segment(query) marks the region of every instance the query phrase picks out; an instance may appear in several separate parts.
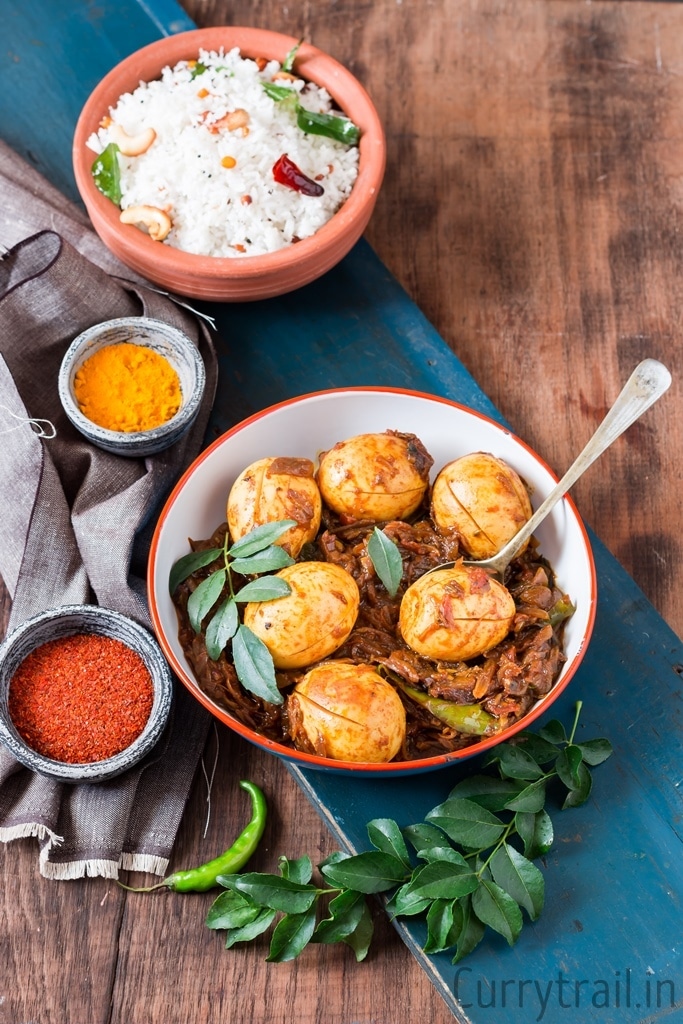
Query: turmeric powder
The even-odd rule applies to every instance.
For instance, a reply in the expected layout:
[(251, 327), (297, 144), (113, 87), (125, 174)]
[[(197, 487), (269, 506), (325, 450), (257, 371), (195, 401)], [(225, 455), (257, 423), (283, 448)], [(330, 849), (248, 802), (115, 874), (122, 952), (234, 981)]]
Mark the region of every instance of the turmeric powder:
[(180, 407), (182, 395), (178, 374), (166, 358), (149, 347), (127, 342), (123, 342), (103, 347), (87, 358), (74, 377), (74, 392), (81, 411), (92, 422), (106, 429), (121, 432), (138, 432), (155, 428), (172, 418)]

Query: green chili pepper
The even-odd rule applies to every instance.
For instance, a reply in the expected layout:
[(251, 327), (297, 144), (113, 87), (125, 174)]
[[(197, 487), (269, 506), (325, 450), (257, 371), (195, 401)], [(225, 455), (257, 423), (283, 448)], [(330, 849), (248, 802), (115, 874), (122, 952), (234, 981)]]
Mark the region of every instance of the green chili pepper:
[(576, 609), (568, 597), (565, 596), (557, 601), (549, 611), (549, 619), (552, 626), (554, 628), (566, 619), (572, 616)]
[(127, 891), (148, 892), (164, 888), (177, 892), (203, 892), (217, 886), (216, 878), (223, 874), (234, 874), (242, 869), (255, 851), (265, 828), (267, 813), (267, 807), (263, 792), (254, 783), (243, 780), (238, 785), (250, 794), (252, 805), (252, 816), (250, 821), (230, 847), (217, 857), (195, 868), (176, 872), (154, 886), (141, 888), (134, 888), (122, 885)]
[(331, 114), (314, 112), (306, 109), (299, 105), (297, 109), (297, 122), (299, 129), (309, 134), (316, 134), (328, 137), (351, 146), (357, 145), (360, 137), (360, 130), (350, 119)]
[(438, 720), (462, 733), (480, 736), (493, 732), (497, 721), (493, 716), (489, 714), (478, 704), (470, 705), (462, 705), (449, 701), (432, 697), (422, 691), (407, 685), (394, 677), (396, 683), (406, 695), (423, 706)]
[(103, 194), (117, 205), (120, 205), (122, 195), (120, 177), (120, 169), (118, 160), (119, 146), (115, 143), (109, 143), (103, 151), (96, 158), (91, 167), (91, 171), (95, 185)]

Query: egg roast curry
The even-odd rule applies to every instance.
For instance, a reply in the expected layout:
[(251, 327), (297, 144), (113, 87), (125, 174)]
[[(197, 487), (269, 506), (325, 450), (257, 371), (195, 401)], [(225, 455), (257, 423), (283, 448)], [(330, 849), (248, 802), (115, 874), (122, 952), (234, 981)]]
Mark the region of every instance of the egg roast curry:
[[(202, 632), (193, 631), (186, 611), (188, 596), (213, 568), (200, 569), (179, 586), (174, 596), (181, 644), (201, 688), (210, 698), (250, 728), (278, 742), (333, 760), (370, 763), (413, 761), (460, 749), (506, 729), (551, 689), (562, 667), (562, 625), (573, 609), (569, 598), (557, 588), (552, 569), (531, 541), (513, 560), (503, 585), (476, 566), (466, 566), (458, 559), (481, 559), (497, 552), (532, 514), (527, 488), (513, 468), (490, 453), (470, 453), (442, 466), (430, 487), (432, 458), (416, 435), (389, 430), (343, 440), (319, 456), (317, 468), (308, 458), (266, 457), (245, 468), (228, 492), (227, 521), (209, 538), (190, 542), (194, 551), (223, 545), (227, 530), (232, 543), (264, 523), (290, 518), (296, 523), (277, 541), (296, 561), (278, 573), (290, 584), (289, 596), (244, 605), (243, 622), (268, 646), (284, 702), (277, 706), (247, 692), (239, 682), (227, 648), (215, 662), (208, 657)], [(402, 559), (402, 577), (393, 597), (379, 579), (367, 547), (376, 526), (397, 546)], [(436, 568), (455, 560), (453, 569)]]

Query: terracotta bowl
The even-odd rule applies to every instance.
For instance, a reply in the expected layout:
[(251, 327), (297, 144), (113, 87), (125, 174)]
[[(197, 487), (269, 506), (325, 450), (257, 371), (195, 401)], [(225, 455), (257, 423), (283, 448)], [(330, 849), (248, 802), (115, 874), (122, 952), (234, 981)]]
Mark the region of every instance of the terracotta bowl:
[(282, 60), (298, 39), (262, 29), (227, 26), (201, 29), (167, 37), (138, 50), (111, 70), (91, 93), (78, 119), (73, 144), (73, 161), (76, 183), (96, 231), (112, 252), (133, 270), (166, 289), (185, 296), (222, 301), (256, 300), (283, 294), (313, 281), (339, 262), (362, 235), (373, 210), (385, 169), (385, 139), (380, 119), (365, 89), (344, 66), (312, 45), (303, 44), (298, 51), (295, 68), (300, 76), (326, 88), (338, 106), (360, 128), (359, 174), (348, 199), (325, 225), (310, 237), (271, 254), (226, 258), (194, 255), (154, 241), (136, 227), (120, 224), (118, 207), (97, 189), (90, 174), (95, 155), (85, 143), (122, 94), (135, 90), (140, 82), (157, 79), (162, 69), (184, 59), (195, 59), (200, 48), (211, 50), (239, 47), (243, 56)]
[(495, 454), (517, 470), (532, 490), (532, 506), (537, 507), (557, 482), (556, 476), (524, 442), (490, 419), (460, 405), (429, 395), (397, 389), (357, 388), (308, 394), (269, 408), (238, 424), (208, 447), (186, 471), (163, 508), (154, 533), (148, 569), (148, 590), (153, 624), (161, 646), (175, 673), (192, 693), (216, 718), (259, 747), (301, 766), (352, 775), (390, 777), (440, 769), (484, 751), (508, 739), (546, 712), (569, 684), (583, 659), (593, 627), (597, 602), (595, 569), (588, 536), (572, 501), (566, 497), (543, 522), (536, 533), (540, 549), (555, 570), (559, 587), (570, 596), (577, 609), (565, 625), (564, 644), (565, 662), (555, 686), (510, 728), (461, 750), (413, 761), (397, 760), (382, 764), (341, 762), (299, 751), (268, 739), (247, 727), (207, 696), (199, 686), (178, 639), (178, 622), (169, 591), (169, 574), (174, 563), (189, 551), (188, 539), (208, 538), (225, 521), (227, 496), (234, 479), (253, 461), (269, 456), (315, 457), (338, 442), (364, 432), (383, 432), (390, 429), (417, 434), (434, 459), (432, 478), (445, 463), (470, 452), (483, 451)]

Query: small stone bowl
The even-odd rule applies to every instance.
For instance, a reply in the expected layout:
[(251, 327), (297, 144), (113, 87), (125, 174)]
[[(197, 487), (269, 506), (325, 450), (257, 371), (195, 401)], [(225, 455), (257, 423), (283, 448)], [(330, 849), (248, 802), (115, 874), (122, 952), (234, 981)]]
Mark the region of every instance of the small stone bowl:
[[(198, 414), (205, 388), (205, 368), (197, 347), (185, 334), (162, 321), (144, 317), (124, 317), (103, 322), (88, 329), (76, 337), (64, 355), (58, 379), (59, 396), (68, 419), (90, 442), (111, 453), (131, 457), (141, 457), (158, 453), (169, 447), (185, 434)], [(95, 424), (82, 413), (74, 393), (74, 378), (85, 360), (103, 347), (125, 342), (146, 346), (164, 356), (178, 373), (182, 395), (180, 409), (171, 419), (152, 429), (136, 432), (114, 431)]]
[[(46, 611), (24, 622), (7, 636), (0, 646), (0, 739), (19, 762), (38, 773), (65, 783), (97, 783), (116, 777), (140, 762), (155, 746), (167, 724), (173, 701), (173, 680), (167, 663), (152, 635), (135, 621), (117, 612), (92, 605), (68, 605)], [(152, 707), (148, 720), (141, 733), (126, 749), (104, 760), (86, 763), (68, 763), (52, 759), (33, 750), (20, 735), (9, 714), (8, 702), (10, 682), (21, 664), (30, 653), (47, 642), (81, 633), (109, 637), (120, 641), (139, 655), (151, 675), (154, 693)]]

